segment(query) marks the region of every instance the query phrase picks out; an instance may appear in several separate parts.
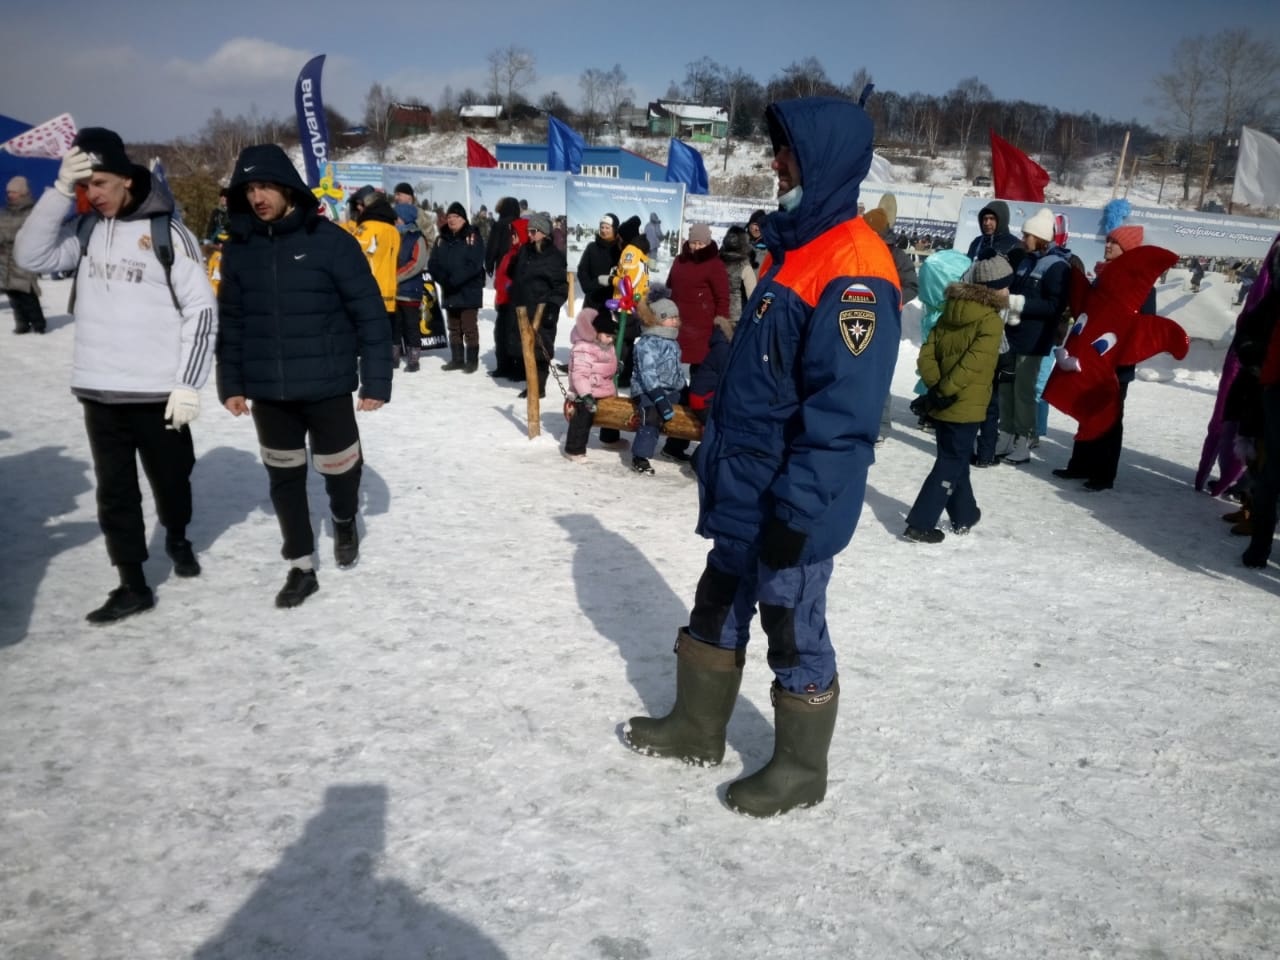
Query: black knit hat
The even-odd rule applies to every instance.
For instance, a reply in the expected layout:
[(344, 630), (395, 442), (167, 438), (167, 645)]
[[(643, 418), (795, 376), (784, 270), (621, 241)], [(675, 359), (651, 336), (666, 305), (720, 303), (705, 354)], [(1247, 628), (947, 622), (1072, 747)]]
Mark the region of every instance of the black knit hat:
[(600, 312), (592, 319), (592, 326), (597, 332), (615, 336), (618, 331), (618, 325), (616, 320), (610, 312)]
[(639, 234), (641, 226), (641, 219), (637, 216), (632, 216), (622, 223), (618, 229), (618, 234), (624, 243), (628, 243), (635, 239)]
[(604, 214), (600, 219), (600, 223), (602, 226), (605, 222), (609, 222), (615, 234), (618, 232), (619, 226), (619, 219), (616, 214), (610, 212)]
[(413, 197), (415, 194), (411, 185), (406, 182), (401, 182), (396, 184), (393, 190), (393, 194), (399, 193), (403, 193)]
[(96, 127), (80, 129), (72, 144), (78, 147), (90, 157), (93, 170), (107, 172), (127, 177), (135, 174), (135, 165), (130, 161), (121, 138), (118, 133), (106, 128)]
[(459, 201), (454, 201), (447, 207), (446, 215), (452, 215), (456, 214), (466, 220), (468, 219), (466, 208)]

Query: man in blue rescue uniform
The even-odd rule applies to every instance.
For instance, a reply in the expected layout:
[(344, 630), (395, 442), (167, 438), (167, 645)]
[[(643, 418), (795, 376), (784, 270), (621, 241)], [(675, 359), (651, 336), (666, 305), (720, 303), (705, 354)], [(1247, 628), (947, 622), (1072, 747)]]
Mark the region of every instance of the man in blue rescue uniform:
[(840, 698), (835, 656), (825, 619), (826, 592), (835, 556), (849, 543), (861, 512), (867, 475), (900, 343), (900, 292), (892, 254), (858, 215), (858, 187), (872, 163), (873, 128), (869, 116), (851, 100), (821, 97), (776, 102), (765, 111), (775, 155), (780, 207), (763, 224), (767, 252), (758, 283), (738, 323), (729, 359), (694, 463), (700, 482), (699, 533), (713, 541), (687, 626), (677, 631), (676, 704), (665, 718), (632, 717), (625, 738), (639, 752), (709, 765), (723, 760), (726, 728), (739, 692), (751, 619), (758, 603), (774, 675), (775, 747), (768, 765), (728, 787), (729, 807), (748, 815), (769, 817), (825, 798), (828, 752)]

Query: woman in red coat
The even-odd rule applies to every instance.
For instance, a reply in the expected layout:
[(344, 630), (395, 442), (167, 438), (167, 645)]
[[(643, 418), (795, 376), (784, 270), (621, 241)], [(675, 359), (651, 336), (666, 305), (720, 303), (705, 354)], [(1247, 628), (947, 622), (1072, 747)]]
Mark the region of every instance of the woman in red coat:
[[(709, 226), (703, 222), (691, 226), (688, 239), (670, 268), (666, 282), (682, 321), (679, 337), (682, 362), (689, 365), (691, 376), (706, 357), (717, 318), (729, 318), (729, 279), (726, 266), (720, 258), (717, 244), (712, 240)], [(686, 461), (690, 458), (687, 452), (688, 440), (669, 439), (663, 447), (663, 454), (670, 459)], [(680, 401), (688, 403), (687, 387)]]

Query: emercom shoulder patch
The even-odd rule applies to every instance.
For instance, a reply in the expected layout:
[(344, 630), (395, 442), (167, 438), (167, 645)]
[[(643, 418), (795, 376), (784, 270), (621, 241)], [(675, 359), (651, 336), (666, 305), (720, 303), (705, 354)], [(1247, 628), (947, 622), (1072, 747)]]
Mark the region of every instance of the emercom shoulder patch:
[(876, 318), (873, 311), (864, 309), (848, 309), (840, 312), (839, 319), (841, 334), (846, 345), (854, 356), (859, 356), (871, 342), (875, 332)]

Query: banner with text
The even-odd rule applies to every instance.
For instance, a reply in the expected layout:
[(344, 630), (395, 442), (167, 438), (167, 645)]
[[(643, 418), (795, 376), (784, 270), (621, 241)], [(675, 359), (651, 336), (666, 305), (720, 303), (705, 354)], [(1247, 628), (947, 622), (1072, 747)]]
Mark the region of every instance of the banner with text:
[(433, 210), (444, 210), (455, 201), (467, 206), (467, 170), (447, 167), (383, 164), (381, 170), (381, 185), (390, 197), (397, 183), (406, 182), (412, 186), (417, 204)]
[(382, 165), (374, 163), (329, 162), (323, 166), (319, 186), (312, 190), (320, 200), (327, 216), (336, 223), (347, 220), (347, 199), (365, 185), (377, 186), (382, 183)]
[(634, 216), (640, 220), (640, 229), (650, 240), (650, 270), (657, 273), (657, 263), (669, 263), (679, 249), (682, 215), (685, 199), (685, 184), (660, 182), (574, 176), (570, 175), (565, 183), (565, 202), (568, 231), (566, 254), (571, 268), (575, 268), (583, 250), (593, 239), (600, 220), (605, 213), (614, 213), (621, 224)]
[(501, 198), (510, 196), (518, 200), (525, 212), (545, 212), (553, 218), (565, 214), (565, 173), (546, 171), (522, 171), (497, 168), (472, 168), (467, 171), (469, 201), (467, 205), (470, 218), (474, 219), (481, 206), (496, 220), (496, 205)]

